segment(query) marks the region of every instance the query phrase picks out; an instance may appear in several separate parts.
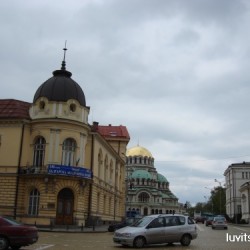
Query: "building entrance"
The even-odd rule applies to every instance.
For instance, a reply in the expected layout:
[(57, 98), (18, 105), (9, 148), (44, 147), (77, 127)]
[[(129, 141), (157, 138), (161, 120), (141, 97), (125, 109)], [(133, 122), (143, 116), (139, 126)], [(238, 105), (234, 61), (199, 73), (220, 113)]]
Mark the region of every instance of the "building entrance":
[(74, 200), (74, 196), (73, 192), (69, 189), (67, 188), (63, 188), (59, 193), (57, 199), (57, 205), (56, 224), (59, 225), (72, 225), (73, 223), (73, 214)]

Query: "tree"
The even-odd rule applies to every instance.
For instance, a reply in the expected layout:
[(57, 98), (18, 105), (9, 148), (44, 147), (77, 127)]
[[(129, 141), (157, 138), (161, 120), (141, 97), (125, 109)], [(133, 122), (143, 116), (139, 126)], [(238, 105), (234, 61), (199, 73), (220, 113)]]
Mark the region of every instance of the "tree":
[(207, 202), (198, 202), (193, 208), (190, 203), (190, 202), (187, 201), (185, 204), (186, 206), (186, 212), (191, 216), (195, 215), (194, 214), (194, 212), (209, 213), (217, 215), (222, 214), (222, 215), (226, 215), (226, 208), (225, 203), (226, 205), (226, 199), (225, 188), (221, 187), (223, 186), (218, 186), (211, 190), (211, 195), (208, 200)]
[(211, 192), (210, 202), (213, 204), (213, 213), (216, 214), (226, 214), (226, 205), (225, 207), (226, 201), (225, 188), (218, 186), (219, 187), (215, 187)]

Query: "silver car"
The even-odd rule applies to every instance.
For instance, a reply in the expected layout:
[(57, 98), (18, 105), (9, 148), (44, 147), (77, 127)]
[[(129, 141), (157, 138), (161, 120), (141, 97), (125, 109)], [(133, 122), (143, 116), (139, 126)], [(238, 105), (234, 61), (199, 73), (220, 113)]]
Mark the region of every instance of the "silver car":
[(225, 217), (221, 216), (218, 216), (214, 217), (214, 218), (212, 222), (212, 229), (220, 228), (224, 229), (228, 229), (228, 227), (227, 222)]
[(125, 246), (129, 246), (139, 248), (141, 248), (146, 245), (154, 244), (169, 243), (180, 242), (184, 246), (190, 245), (191, 241), (197, 237), (197, 230), (196, 225), (190, 217), (182, 215), (174, 214), (176, 215), (166, 214), (158, 214), (156, 215), (151, 215), (143, 217), (142, 219), (131, 225), (120, 229), (116, 230), (113, 237), (113, 241), (118, 244)]

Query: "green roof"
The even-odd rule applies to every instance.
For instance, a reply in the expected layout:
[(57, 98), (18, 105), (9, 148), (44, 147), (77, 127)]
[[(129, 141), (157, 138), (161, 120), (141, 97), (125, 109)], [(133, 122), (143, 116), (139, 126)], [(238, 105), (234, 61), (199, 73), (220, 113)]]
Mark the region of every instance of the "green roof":
[(162, 175), (158, 173), (157, 176), (157, 180), (160, 182), (167, 182), (168, 184), (168, 180)]
[(137, 170), (133, 172), (131, 177), (135, 179), (139, 178), (140, 179), (152, 179), (152, 176), (151, 175), (148, 171), (144, 170)]

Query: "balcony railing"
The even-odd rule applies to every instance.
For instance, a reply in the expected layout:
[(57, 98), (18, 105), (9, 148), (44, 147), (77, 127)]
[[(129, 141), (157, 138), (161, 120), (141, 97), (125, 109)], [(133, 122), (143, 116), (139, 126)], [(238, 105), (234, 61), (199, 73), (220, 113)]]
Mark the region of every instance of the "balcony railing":
[(24, 167), (20, 167), (19, 170), (19, 174), (46, 174), (47, 172), (47, 166), (36, 167), (34, 166), (26, 166)]

